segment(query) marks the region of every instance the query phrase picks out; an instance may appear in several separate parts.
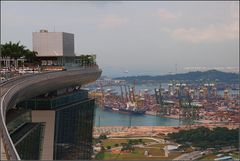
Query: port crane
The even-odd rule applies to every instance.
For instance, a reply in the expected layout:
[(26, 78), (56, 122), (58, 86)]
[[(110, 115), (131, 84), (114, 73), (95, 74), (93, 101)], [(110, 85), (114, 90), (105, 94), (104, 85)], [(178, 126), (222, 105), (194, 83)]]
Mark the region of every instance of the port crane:
[(179, 106), (179, 125), (184, 125), (188, 128), (192, 128), (191, 127), (194, 123), (195, 120), (199, 119), (199, 112), (200, 106), (197, 104), (195, 104), (191, 101), (193, 100), (190, 95), (189, 89), (186, 90), (187, 85), (182, 83), (180, 83), (178, 92)]
[(123, 89), (121, 83), (119, 83), (121, 94), (121, 101), (124, 102)]
[(159, 106), (160, 104), (160, 110), (159, 108), (160, 115), (169, 115), (170, 113), (170, 109), (169, 105), (172, 104), (168, 101), (165, 101), (163, 98), (161, 83), (160, 84), (159, 89), (154, 88), (156, 89), (154, 89), (155, 93), (156, 101)]
[(100, 81), (100, 87), (102, 95), (100, 96), (102, 96), (101, 100), (101, 104), (100, 102), (102, 109), (104, 107), (105, 101), (105, 96), (103, 86), (103, 85)]

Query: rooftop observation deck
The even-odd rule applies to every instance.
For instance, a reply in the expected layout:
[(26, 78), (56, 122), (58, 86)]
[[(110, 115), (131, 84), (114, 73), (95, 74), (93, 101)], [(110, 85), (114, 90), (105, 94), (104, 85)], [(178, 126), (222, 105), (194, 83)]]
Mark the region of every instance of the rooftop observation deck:
[(10, 79), (0, 84), (0, 94), (1, 98), (0, 103), (0, 132), (1, 136), (0, 138), (1, 148), (0, 155), (1, 160), (21, 160), (17, 152), (6, 126), (6, 114), (8, 110), (12, 108), (18, 103), (28, 98), (30, 98), (52, 91), (63, 88), (75, 86), (79, 86), (93, 82), (99, 78), (102, 72), (98, 67), (90, 67), (88, 68), (79, 68), (62, 71), (53, 71), (34, 74), (23, 75), (15, 78)]

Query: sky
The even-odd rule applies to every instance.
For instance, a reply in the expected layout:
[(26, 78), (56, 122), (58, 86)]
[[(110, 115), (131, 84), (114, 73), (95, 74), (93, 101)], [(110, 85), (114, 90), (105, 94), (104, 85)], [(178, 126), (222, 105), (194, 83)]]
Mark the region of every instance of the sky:
[(47, 29), (48, 31), (65, 32), (73, 33), (75, 37), (75, 52), (77, 55), (84, 54), (96, 54), (98, 63), (103, 70), (103, 75), (113, 76), (150, 75), (160, 75), (172, 73), (180, 73), (197, 70), (217, 69), (227, 71), (238, 71), (239, 63), (239, 1), (201, 1), (203, 2), (194, 1), (190, 2), (186, 1), (163, 2), (165, 1), (115, 1), (69, 1), (71, 2), (61, 1), (44, 2), (38, 1), (1, 1), (1, 44), (10, 41), (15, 42), (19, 41), (32, 50), (32, 33), (41, 29)]

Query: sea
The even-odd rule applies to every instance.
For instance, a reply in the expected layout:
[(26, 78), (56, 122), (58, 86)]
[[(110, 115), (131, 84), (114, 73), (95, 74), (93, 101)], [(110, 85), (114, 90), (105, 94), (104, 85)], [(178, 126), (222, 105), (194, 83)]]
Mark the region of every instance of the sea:
[(179, 125), (179, 121), (177, 119), (165, 118), (157, 116), (145, 115), (134, 115), (121, 113), (105, 110), (99, 107), (96, 107), (95, 112), (95, 126), (99, 127), (100, 126), (177, 126)]

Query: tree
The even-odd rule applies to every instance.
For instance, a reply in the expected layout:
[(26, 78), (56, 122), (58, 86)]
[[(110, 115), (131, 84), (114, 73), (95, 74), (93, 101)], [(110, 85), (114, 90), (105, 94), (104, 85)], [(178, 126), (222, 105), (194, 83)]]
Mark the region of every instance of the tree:
[(101, 151), (104, 151), (105, 150), (104, 146), (101, 146)]
[(1, 57), (4, 58), (9, 57), (11, 52), (9, 48), (6, 47), (8, 46), (1, 44)]
[(100, 134), (99, 139), (107, 139), (107, 136), (104, 134)]
[(87, 56), (87, 60), (88, 66), (92, 66), (94, 63), (94, 59), (93, 55), (85, 55)]
[(128, 144), (132, 144), (131, 145), (133, 144), (133, 140), (129, 139), (131, 140), (128, 140)]
[(14, 43), (12, 43), (11, 41), (2, 45), (3, 46), (3, 50), (2, 52), (5, 57), (9, 57), (14, 59), (21, 58), (19, 57), (23, 56), (23, 54), (25, 50), (25, 46), (21, 45), (20, 46), (20, 42)]
[(1, 57), (5, 58), (10, 57), (8, 58), (14, 59), (15, 63), (14, 63), (17, 68), (17, 59), (22, 58), (26, 58), (29, 62), (33, 62), (33, 61), (37, 54), (37, 52), (33, 51), (28, 50), (30, 49), (26, 49), (26, 46), (22, 45), (20, 45), (20, 42), (14, 43), (13, 43), (10, 41), (4, 44), (1, 44)]
[(33, 63), (38, 53), (35, 51), (30, 51), (28, 48), (24, 53), (24, 58), (27, 59), (27, 62)]
[(94, 56), (92, 55), (81, 55), (79, 56), (80, 60), (81, 66), (90, 66), (94, 64)]
[(168, 137), (178, 143), (183, 144), (191, 143), (192, 145), (196, 147), (200, 147), (201, 149), (210, 148), (216, 148), (218, 149), (225, 146), (235, 146), (236, 148), (240, 146), (237, 144), (236, 144), (238, 141), (239, 129), (234, 129), (230, 130), (226, 128), (218, 127), (211, 130), (205, 127), (200, 127), (200, 128), (188, 130), (180, 130), (179, 132), (175, 133), (168, 134)]
[(123, 146), (122, 147), (121, 151), (124, 151), (126, 150), (129, 151), (127, 150), (132, 151), (134, 150), (134, 147), (131, 145), (133, 144), (125, 143), (121, 145)]
[(84, 66), (84, 55), (80, 55), (79, 58), (80, 58), (80, 62), (81, 66)]

